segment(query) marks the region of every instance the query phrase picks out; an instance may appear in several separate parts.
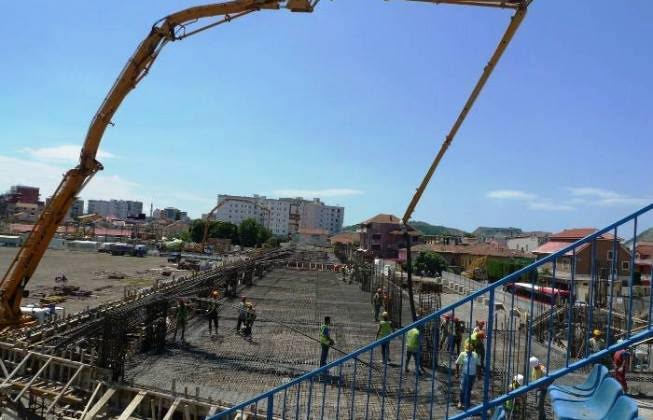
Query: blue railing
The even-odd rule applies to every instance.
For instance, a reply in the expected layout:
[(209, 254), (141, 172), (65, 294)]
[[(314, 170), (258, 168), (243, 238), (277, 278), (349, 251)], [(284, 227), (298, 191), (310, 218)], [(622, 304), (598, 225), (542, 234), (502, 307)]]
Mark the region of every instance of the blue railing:
[[(560, 244), (559, 248), (528, 266), (431, 314), (339, 359), (215, 415), (211, 419), (230, 419), (243, 412), (253, 418), (280, 419), (367, 418), (460, 419), (475, 415), (488, 418), (496, 407), (509, 403), (512, 410), (522, 404), (521, 410), (538, 410), (537, 404), (524, 404), (524, 394), (537, 394), (553, 381), (581, 368), (600, 362), (607, 364), (615, 351), (653, 336), (651, 317), (653, 295), (650, 286), (636, 284), (643, 271), (650, 271), (651, 267), (638, 265), (635, 255), (639, 220), (653, 216), (653, 203), (638, 211), (569, 245)], [(473, 361), (482, 359), (476, 381), (463, 380), (466, 371), (456, 368), (456, 361), (468, 357)], [(477, 337), (469, 343), (476, 350), (471, 354), (463, 351), (464, 341), (472, 339), (472, 326), (480, 320), (486, 321), (485, 339)], [(408, 333), (415, 328), (419, 331), (418, 347), (412, 353), (417, 360), (411, 367), (406, 364), (407, 350), (413, 350)], [(540, 378), (532, 376), (531, 357), (536, 357), (546, 373)], [(460, 388), (471, 381), (469, 406), (458, 406), (467, 396)], [(633, 238), (628, 246), (618, 235), (620, 230)], [(384, 345), (389, 351), (388, 361), (382, 358)], [(547, 287), (538, 290), (527, 283)], [(467, 363), (467, 373), (474, 369)]]

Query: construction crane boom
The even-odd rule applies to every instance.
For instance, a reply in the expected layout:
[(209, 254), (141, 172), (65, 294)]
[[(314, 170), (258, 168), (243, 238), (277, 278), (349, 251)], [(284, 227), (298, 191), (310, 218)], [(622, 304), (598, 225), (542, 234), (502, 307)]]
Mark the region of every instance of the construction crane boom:
[[(524, 1), (506, 2), (497, 2), (487, 1), (485, 5), (489, 6), (493, 3), (512, 4), (516, 10), (505, 32), (468, 98), (450, 130), (446, 136), (439, 150), (412, 198), (403, 216), (402, 221), (405, 226), (408, 223), (432, 176), (449, 147), (486, 83), (526, 15), (528, 5), (530, 4), (531, 0), (522, 0)], [(471, 1), (468, 3), (481, 3), (478, 1)], [(500, 6), (493, 5), (495, 8)]]
[[(191, 7), (172, 14), (156, 22), (147, 36), (140, 44), (123, 69), (91, 121), (80, 155), (79, 164), (65, 174), (26, 240), (9, 266), (0, 283), (0, 327), (20, 324), (22, 320), (20, 306), (26, 285), (34, 273), (56, 231), (75, 198), (98, 171), (104, 168), (96, 158), (101, 140), (108, 125), (113, 125), (112, 118), (125, 98), (148, 73), (163, 47), (169, 42), (183, 39), (250, 13), (264, 9), (279, 10), (282, 6), (294, 12), (311, 12), (320, 0), (234, 0), (229, 2)], [(505, 8), (517, 10), (511, 24), (459, 118), (445, 141), (443, 151), (447, 147), (507, 44), (519, 25), (531, 0), (408, 0), (440, 4)], [(403, 220), (407, 222), (441, 158), (442, 153), (437, 157), (409, 205)], [(207, 19), (216, 17), (216, 21), (203, 24)], [(193, 24), (204, 25), (197, 28)]]
[[(180, 40), (210, 28), (261, 9), (279, 9), (282, 3), (292, 11), (303, 12), (311, 12), (314, 8), (309, 0), (237, 0), (229, 2), (187, 8), (157, 21), (147, 36), (140, 44), (123, 69), (91, 121), (80, 155), (79, 165), (66, 172), (50, 201), (45, 207), (33, 229), (8, 268), (0, 284), (0, 326), (20, 324), (21, 320), (20, 304), (25, 287), (32, 276), (56, 231), (75, 198), (98, 171), (104, 168), (96, 159), (102, 137), (113, 116), (125, 98), (147, 74), (161, 50), (168, 42)], [(212, 17), (222, 18), (192, 31), (188, 27), (198, 21)]]

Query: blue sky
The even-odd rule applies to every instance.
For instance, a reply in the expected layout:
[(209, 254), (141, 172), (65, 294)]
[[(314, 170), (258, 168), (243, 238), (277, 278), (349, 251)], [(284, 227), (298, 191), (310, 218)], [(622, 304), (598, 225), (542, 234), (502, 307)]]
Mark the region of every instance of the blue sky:
[[(149, 75), (126, 99), (103, 139), (100, 159), (106, 167), (82, 193), (82, 198), (136, 198), (156, 207), (177, 206), (197, 216), (211, 208), (217, 193), (321, 196), (327, 203), (346, 205), (346, 225), (382, 212), (401, 215), (510, 19), (508, 11), (401, 1), (322, 1), (313, 14), (294, 14), (287, 11), (262, 11), (165, 47)], [(653, 62), (651, 51), (653, 3), (647, 0), (631, 0), (625, 8), (605, 0), (535, 0), (522, 26), (435, 175), (415, 213), (415, 219), (471, 230), (480, 225), (552, 230), (575, 226), (602, 226), (653, 200), (653, 113)], [(64, 170), (74, 164), (92, 116), (131, 53), (156, 20), (195, 1), (151, 1), (103, 3), (81, 1), (47, 2), (27, 0), (6, 3), (0, 37), (4, 38), (0, 82), (0, 190), (16, 183), (39, 184), (46, 195), (55, 188)]]

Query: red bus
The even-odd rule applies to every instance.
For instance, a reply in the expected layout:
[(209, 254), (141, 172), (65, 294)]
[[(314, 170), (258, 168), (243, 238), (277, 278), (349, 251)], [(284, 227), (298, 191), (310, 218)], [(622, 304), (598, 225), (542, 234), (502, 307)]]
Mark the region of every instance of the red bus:
[(553, 298), (555, 304), (557, 304), (559, 299), (568, 300), (570, 295), (570, 292), (566, 290), (549, 287), (539, 286), (528, 283), (510, 283), (504, 286), (504, 290), (517, 296), (530, 299), (532, 294), (534, 300), (540, 302), (550, 304)]

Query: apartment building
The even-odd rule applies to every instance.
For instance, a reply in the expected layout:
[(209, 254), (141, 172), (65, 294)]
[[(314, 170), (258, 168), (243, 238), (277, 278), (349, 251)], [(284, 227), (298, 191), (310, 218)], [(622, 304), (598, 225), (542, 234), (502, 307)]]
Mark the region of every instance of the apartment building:
[(216, 212), (214, 219), (238, 224), (244, 220), (250, 218), (258, 221), (271, 230), (273, 234), (283, 236), (295, 234), (302, 229), (322, 229), (331, 234), (338, 233), (342, 228), (344, 217), (344, 207), (327, 205), (318, 198), (311, 200), (306, 200), (300, 197), (296, 198), (289, 198), (271, 199), (264, 196), (256, 195), (249, 197), (219, 194), (217, 203), (226, 202)]
[(121, 219), (125, 219), (129, 217), (137, 218), (143, 211), (143, 203), (138, 201), (120, 200), (88, 200), (88, 206), (87, 213), (91, 213), (106, 217), (115, 217)]

